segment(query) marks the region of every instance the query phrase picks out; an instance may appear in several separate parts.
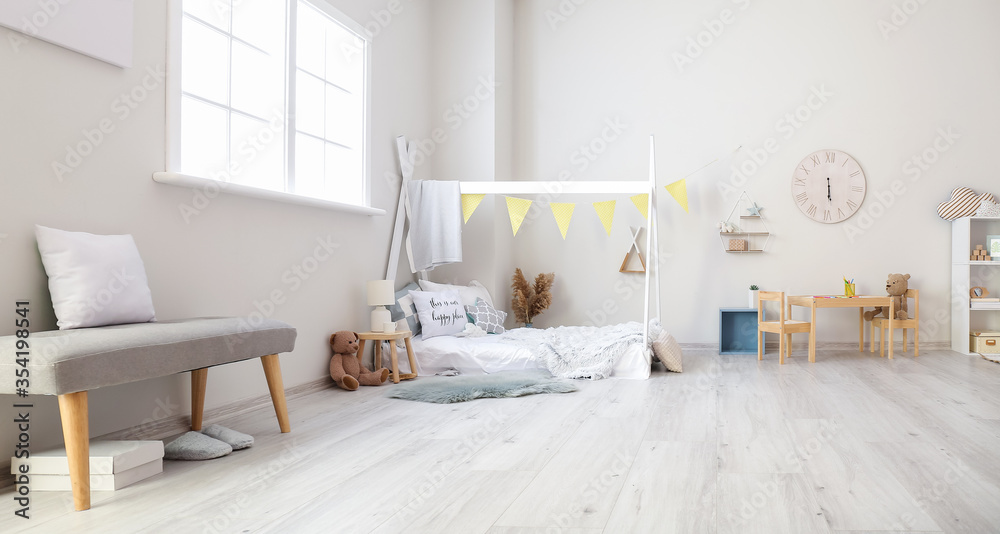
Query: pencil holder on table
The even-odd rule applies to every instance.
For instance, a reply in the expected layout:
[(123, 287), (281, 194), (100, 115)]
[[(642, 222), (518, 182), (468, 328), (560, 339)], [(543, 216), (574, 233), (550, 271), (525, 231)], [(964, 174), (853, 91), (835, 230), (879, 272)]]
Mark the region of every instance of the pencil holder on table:
[(852, 283), (845, 283), (845, 296), (852, 297), (856, 296), (856, 284)]

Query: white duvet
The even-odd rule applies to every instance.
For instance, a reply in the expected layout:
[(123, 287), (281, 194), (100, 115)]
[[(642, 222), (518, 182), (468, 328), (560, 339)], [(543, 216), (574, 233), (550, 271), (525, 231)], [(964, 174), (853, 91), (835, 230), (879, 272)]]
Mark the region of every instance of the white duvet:
[(642, 331), (640, 323), (633, 322), (603, 327), (561, 327), (545, 329), (520, 328), (509, 330), (505, 334), (469, 337), (439, 336), (425, 340), (418, 336), (412, 340), (420, 376), (435, 374), (453, 369), (465, 374), (490, 373), (507, 370), (546, 369), (558, 377), (595, 379), (608, 377), (649, 378), (650, 360), (648, 347), (642, 347)]

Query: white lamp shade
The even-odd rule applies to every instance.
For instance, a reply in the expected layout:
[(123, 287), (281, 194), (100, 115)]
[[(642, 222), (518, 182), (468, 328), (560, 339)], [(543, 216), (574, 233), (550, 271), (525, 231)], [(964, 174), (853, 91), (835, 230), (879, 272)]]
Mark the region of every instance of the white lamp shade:
[(394, 301), (394, 280), (376, 280), (367, 282), (367, 302), (369, 306), (393, 305)]

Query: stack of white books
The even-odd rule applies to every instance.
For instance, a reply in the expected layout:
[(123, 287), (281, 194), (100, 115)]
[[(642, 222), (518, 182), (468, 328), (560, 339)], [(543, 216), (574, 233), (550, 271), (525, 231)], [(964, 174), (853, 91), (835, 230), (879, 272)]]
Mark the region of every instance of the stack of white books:
[[(150, 477), (162, 472), (164, 450), (163, 441), (90, 441), (90, 467), (91, 489), (99, 491), (114, 491)], [(68, 462), (65, 448), (46, 451), (32, 451), (28, 459), (12, 458), (11, 474), (19, 474), (21, 465), (28, 464), (29, 487), (31, 491), (71, 491)]]
[(971, 309), (1000, 309), (1000, 298), (996, 297), (971, 297)]

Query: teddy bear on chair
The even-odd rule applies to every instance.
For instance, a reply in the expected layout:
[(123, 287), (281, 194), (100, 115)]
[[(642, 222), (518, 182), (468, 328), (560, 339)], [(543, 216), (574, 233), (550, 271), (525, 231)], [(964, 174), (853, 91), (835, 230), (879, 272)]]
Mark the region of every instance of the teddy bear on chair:
[[(905, 294), (908, 288), (908, 281), (910, 278), (910, 274), (890, 274), (887, 281), (886, 288), (887, 293), (892, 297), (897, 320), (904, 320), (908, 319), (908, 309)], [(864, 317), (865, 321), (871, 321), (877, 316), (888, 317), (889, 313), (889, 308), (880, 306), (869, 312), (865, 312)]]
[(338, 331), (330, 337), (330, 344), (334, 353), (330, 363), (330, 374), (337, 385), (345, 390), (354, 391), (361, 385), (372, 386), (378, 386), (386, 382), (390, 373), (388, 369), (381, 368), (371, 372), (361, 364), (357, 357), (359, 343), (357, 334), (351, 331)]

